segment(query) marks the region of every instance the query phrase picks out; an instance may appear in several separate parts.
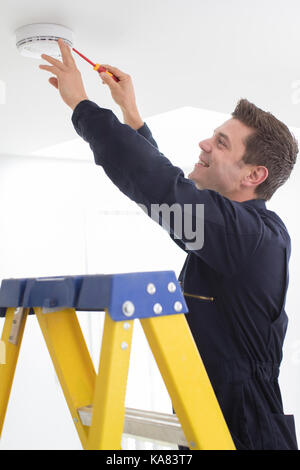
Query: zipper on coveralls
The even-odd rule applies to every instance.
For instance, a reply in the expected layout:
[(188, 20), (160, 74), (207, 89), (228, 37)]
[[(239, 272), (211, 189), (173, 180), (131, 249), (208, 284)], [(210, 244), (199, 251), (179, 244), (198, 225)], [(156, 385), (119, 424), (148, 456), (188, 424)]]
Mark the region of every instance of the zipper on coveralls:
[[(202, 300), (210, 301), (214, 301), (215, 299), (214, 297), (202, 296), (193, 294), (189, 294), (184, 292), (183, 293), (184, 296), (186, 296), (199, 299)], [(182, 284), (182, 283), (180, 280), (179, 283), (181, 287), (181, 288), (183, 288)], [(184, 290), (182, 289), (182, 291)]]
[(190, 294), (183, 292), (184, 296), (190, 297), (198, 299), (210, 301), (214, 301), (214, 297), (201, 296), (192, 294)]

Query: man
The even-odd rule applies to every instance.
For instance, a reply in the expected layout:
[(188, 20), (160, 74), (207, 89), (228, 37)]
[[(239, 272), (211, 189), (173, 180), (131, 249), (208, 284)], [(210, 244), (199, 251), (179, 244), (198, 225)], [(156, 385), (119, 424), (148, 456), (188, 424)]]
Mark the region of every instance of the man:
[(104, 73), (101, 80), (109, 86), (113, 98), (123, 111), (125, 124), (121, 123), (111, 111), (99, 107), (88, 99), (78, 70), (69, 48), (60, 40), (62, 62), (43, 55), (50, 64), (39, 67), (56, 75), (49, 80), (59, 91), (63, 99), (73, 110), (72, 120), (77, 133), (90, 144), (96, 161), (122, 192), (136, 202), (150, 208), (151, 204), (179, 204), (184, 211), (187, 204), (192, 206), (193, 222), (197, 222), (195, 207), (204, 203), (204, 245), (199, 249), (190, 249), (189, 241), (183, 235), (178, 240), (174, 229), (171, 235), (179, 246), (188, 253), (180, 278), (189, 309), (187, 319), (237, 449), (297, 449), (293, 415), (284, 415), (278, 380), (279, 368), (282, 357), (282, 347), (287, 325), (287, 317), (284, 309), (288, 282), (288, 263), (290, 255), (290, 238), (282, 221), (275, 213), (266, 209), (265, 202), (288, 178), (295, 163), (298, 150), (297, 143), (286, 126), (269, 113), (264, 112), (246, 100), (239, 102), (231, 118), (214, 131), (213, 136), (199, 143), (200, 157), (188, 179), (159, 152), (150, 131), (139, 115), (130, 77), (114, 67), (104, 66), (120, 79), (118, 83)]

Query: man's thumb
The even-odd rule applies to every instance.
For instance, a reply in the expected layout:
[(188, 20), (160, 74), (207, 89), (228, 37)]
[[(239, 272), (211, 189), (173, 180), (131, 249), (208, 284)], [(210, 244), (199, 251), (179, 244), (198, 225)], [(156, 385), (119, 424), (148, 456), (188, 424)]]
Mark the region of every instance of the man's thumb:
[(115, 83), (113, 79), (109, 74), (105, 72), (101, 72), (100, 75), (103, 82), (104, 83), (108, 85), (108, 86), (112, 86)]
[(49, 80), (50, 84), (54, 86), (54, 87), (58, 89), (58, 82), (57, 78), (53, 77), (49, 78)]

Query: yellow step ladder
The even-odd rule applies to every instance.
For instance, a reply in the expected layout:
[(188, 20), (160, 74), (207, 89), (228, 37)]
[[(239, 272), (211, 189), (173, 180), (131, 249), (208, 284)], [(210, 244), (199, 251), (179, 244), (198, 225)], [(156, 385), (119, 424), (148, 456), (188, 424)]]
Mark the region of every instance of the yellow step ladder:
[[(84, 449), (121, 450), (121, 439), (123, 433), (161, 442), (171, 442), (188, 446), (191, 450), (208, 449), (233, 450), (235, 447), (186, 320), (187, 307), (174, 271), (158, 271), (137, 273), (102, 275), (70, 276), (44, 278), (8, 279), (2, 281), (0, 292), (0, 316), (6, 316), (0, 345), (5, 346), (5, 363), (0, 363), (0, 434), (2, 430), (26, 320), (28, 314), (35, 314), (40, 326), (74, 423)], [(125, 408), (125, 398), (134, 320), (139, 320), (168, 391), (176, 416)], [(105, 311), (105, 318), (98, 373), (96, 373), (77, 318), (76, 311)]]

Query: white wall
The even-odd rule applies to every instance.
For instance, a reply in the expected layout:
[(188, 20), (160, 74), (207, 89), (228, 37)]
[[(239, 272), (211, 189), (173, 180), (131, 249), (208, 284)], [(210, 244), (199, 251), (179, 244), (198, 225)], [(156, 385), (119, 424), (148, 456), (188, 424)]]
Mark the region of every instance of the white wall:
[(286, 304), (286, 311), (289, 318), (289, 321), (283, 353), (283, 360), (281, 365), (280, 380), (279, 379), (283, 398), (285, 413), (295, 415), (299, 447), (300, 445), (300, 402), (299, 398), (300, 394), (300, 318), (299, 314), (300, 308), (299, 294), (300, 276), (300, 240), (299, 199), (300, 158), (298, 155), (298, 160), (290, 178), (283, 187), (276, 192), (272, 199), (267, 205), (269, 209), (275, 211), (282, 219), (287, 227), (291, 237), (292, 245), (292, 250), (290, 262), (290, 273), (289, 286)]

